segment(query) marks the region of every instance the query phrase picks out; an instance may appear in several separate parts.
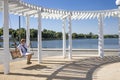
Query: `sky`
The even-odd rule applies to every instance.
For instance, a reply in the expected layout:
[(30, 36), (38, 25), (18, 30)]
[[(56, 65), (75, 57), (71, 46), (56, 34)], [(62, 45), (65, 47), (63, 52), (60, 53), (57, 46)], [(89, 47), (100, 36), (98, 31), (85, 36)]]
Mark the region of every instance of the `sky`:
[[(104, 10), (116, 9), (118, 8), (115, 3), (116, 0), (21, 0), (27, 3), (29, 3), (35, 5), (44, 7), (49, 8), (64, 10), (77, 11), (87, 11)], [(96, 19), (91, 19), (89, 20), (72, 20), (72, 32), (78, 33), (82, 33), (87, 34), (91, 32), (95, 34), (98, 34), (98, 20)], [(110, 18), (108, 18), (104, 19), (104, 34), (118, 34), (118, 18), (114, 17), (114, 18), (112, 17)], [(62, 32), (62, 21), (60, 20), (44, 19), (42, 19), (42, 29), (44, 29), (53, 30), (58, 32)], [(15, 29), (19, 28), (18, 23), (18, 16), (12, 15), (10, 15), (10, 28), (14, 28)], [(37, 29), (37, 19), (35, 18), (31, 18), (30, 21), (30, 28), (34, 28)], [(21, 17), (21, 27), (25, 28), (25, 17)], [(0, 26), (1, 28), (3, 24), (2, 13), (0, 13)], [(68, 25), (66, 25), (66, 34), (68, 31)]]

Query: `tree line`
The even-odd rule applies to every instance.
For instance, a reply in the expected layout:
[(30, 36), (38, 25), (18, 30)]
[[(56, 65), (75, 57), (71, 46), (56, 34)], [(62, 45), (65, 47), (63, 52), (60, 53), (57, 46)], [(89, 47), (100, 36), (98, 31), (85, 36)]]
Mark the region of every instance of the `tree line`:
[[(44, 29), (42, 32), (42, 39), (45, 40), (62, 39), (62, 32), (58, 32), (51, 30)], [(19, 38), (25, 38), (26, 36), (26, 29), (25, 28), (15, 29), (17, 30), (10, 28), (9, 30), (9, 34), (11, 37), (12, 38), (19, 40)], [(91, 32), (87, 34), (81, 34), (83, 33), (78, 34), (76, 33), (72, 33), (72, 38), (75, 39), (97, 39), (98, 37), (98, 35), (96, 34), (94, 34)], [(38, 31), (37, 29), (30, 29), (30, 38), (33, 39), (37, 39), (37, 35)], [(104, 38), (118, 38), (118, 35), (116, 34), (112, 34), (114, 35), (104, 35)], [(3, 28), (0, 28), (0, 36), (4, 35), (3, 34)], [(66, 39), (68, 39), (68, 33), (66, 33)]]

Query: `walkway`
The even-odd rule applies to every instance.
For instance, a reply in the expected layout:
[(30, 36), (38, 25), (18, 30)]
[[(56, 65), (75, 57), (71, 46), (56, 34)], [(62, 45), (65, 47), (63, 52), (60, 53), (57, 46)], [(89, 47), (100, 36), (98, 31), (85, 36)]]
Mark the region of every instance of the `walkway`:
[[(11, 70), (9, 75), (3, 75), (3, 67), (4, 66), (0, 65), (0, 80), (32, 80), (98, 80), (103, 79), (99, 75), (98, 73), (101, 73), (98, 69), (102, 68), (104, 67), (100, 67), (103, 65), (116, 63), (117, 64), (116, 62), (120, 62), (120, 58), (116, 56), (107, 56), (102, 59), (98, 57), (92, 56), (88, 58), (88, 56), (80, 56), (74, 55), (73, 60), (71, 61), (63, 58), (59, 56), (50, 57), (43, 60), (42, 64), (37, 64), (37, 62), (36, 60), (32, 60), (33, 64), (30, 65), (26, 65), (26, 61), (25, 60), (13, 62), (10, 64)], [(107, 72), (103, 72), (105, 71), (103, 69), (102, 72), (103, 73), (107, 74)], [(119, 76), (117, 76), (119, 79), (120, 80)], [(120, 70), (119, 72), (118, 74), (120, 74)], [(111, 67), (110, 70), (112, 71)], [(102, 75), (104, 75), (103, 74), (99, 74)], [(120, 66), (120, 63), (118, 63), (119, 64)], [(112, 67), (113, 68), (116, 66)], [(110, 76), (112, 76), (111, 74)], [(111, 80), (113, 80), (112, 78)], [(116, 80), (118, 80), (117, 78)]]

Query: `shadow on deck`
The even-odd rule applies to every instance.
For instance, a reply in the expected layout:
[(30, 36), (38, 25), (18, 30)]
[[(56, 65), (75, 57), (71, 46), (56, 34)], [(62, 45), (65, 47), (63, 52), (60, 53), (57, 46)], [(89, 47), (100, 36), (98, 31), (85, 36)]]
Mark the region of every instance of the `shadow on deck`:
[[(31, 77), (38, 78), (37, 80), (39, 79), (40, 80), (92, 80), (94, 79), (93, 74), (94, 71), (101, 66), (105, 64), (116, 63), (116, 62), (120, 62), (120, 57), (114, 56), (107, 56), (103, 58), (96, 57), (92, 57), (83, 59), (79, 59), (74, 61), (63, 61), (59, 60), (61, 61), (49, 60), (43, 60), (43, 65), (37, 64), (39, 65), (30, 65), (26, 67), (24, 67), (21, 69), (26, 71), (26, 73), (24, 72), (11, 72), (8, 76), (10, 75), (19, 77), (20, 76)], [(48, 66), (48, 64), (57, 65), (57, 68), (55, 68)], [(2, 73), (4, 72), (0, 72), (0, 75), (4, 74)], [(33, 80), (31, 79), (25, 79), (28, 80)], [(41, 79), (39, 78), (42, 78), (41, 77), (45, 79)]]

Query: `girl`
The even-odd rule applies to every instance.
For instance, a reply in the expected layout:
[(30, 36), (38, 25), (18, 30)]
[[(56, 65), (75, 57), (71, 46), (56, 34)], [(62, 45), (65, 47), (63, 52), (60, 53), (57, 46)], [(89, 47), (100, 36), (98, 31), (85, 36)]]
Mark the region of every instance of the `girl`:
[(32, 57), (32, 53), (29, 53), (27, 48), (26, 41), (25, 39), (21, 39), (20, 43), (17, 48), (19, 49), (22, 56), (27, 56), (27, 64), (31, 64), (33, 62), (30, 62)]

